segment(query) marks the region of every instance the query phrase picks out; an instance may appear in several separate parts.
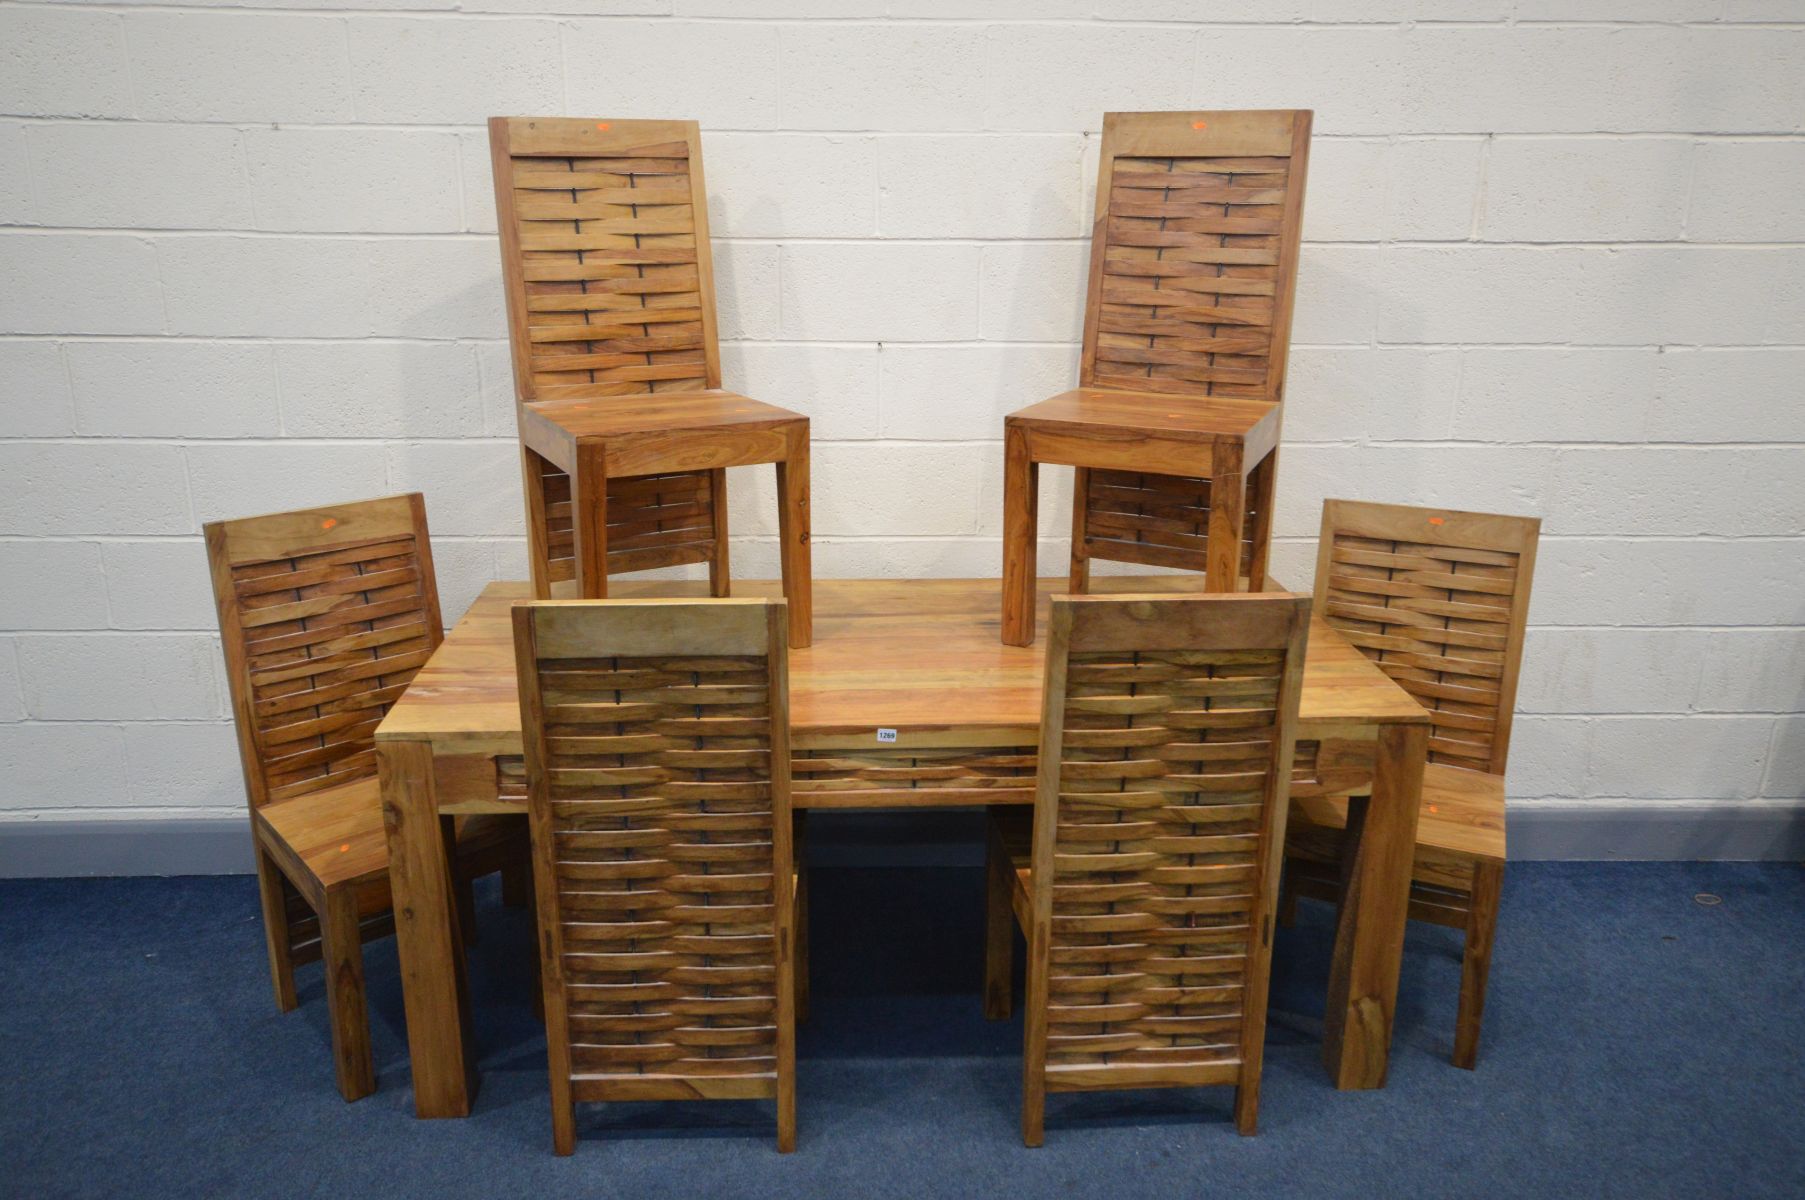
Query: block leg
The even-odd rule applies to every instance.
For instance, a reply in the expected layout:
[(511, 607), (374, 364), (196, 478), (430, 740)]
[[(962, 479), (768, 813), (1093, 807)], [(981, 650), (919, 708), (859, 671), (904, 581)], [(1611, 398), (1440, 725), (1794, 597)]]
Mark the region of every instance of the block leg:
[(1038, 465), (1031, 460), (1027, 434), (1014, 426), (1006, 426), (1003, 543), (1002, 620), (1001, 640), (1008, 645), (1030, 645), (1035, 637), (1038, 479)]
[(708, 565), (711, 597), (726, 597), (730, 595), (731, 583), (729, 556), (729, 523), (726, 468), (717, 468), (709, 471), (710, 508), (713, 527), (713, 546)]
[(1090, 469), (1078, 466), (1075, 470), (1073, 498), (1073, 514), (1070, 555), (1069, 589), (1072, 594), (1088, 593), (1090, 560), (1086, 547), (1086, 534), (1089, 511)]
[(1346, 837), (1351, 840), (1348, 876), (1340, 907), (1325, 1016), (1324, 1061), (1336, 1086), (1342, 1090), (1384, 1087), (1402, 956), (1427, 737), (1427, 725), (1387, 724), (1380, 729), (1371, 799), (1363, 806), (1357, 798), (1350, 806)]
[(1212, 593), (1234, 592), (1238, 589), (1247, 493), (1238, 446), (1224, 445), (1216, 448), (1210, 487), (1210, 508), (1206, 554), (1205, 590)]
[(1498, 863), (1478, 863), (1476, 867), (1466, 933), (1456, 1036), (1452, 1060), (1455, 1066), (1470, 1070), (1475, 1067), (1502, 883), (1502, 865)]
[(430, 743), (405, 741), (378, 741), (377, 751), (385, 822), (390, 852), (390, 874), (398, 954), (400, 961), (416, 1113), (422, 1117), (460, 1117), (469, 1115), (475, 1083), (469, 995), (444, 828), (436, 808)]
[(600, 445), (581, 445), (578, 450), (576, 471), (572, 473), (571, 484), (576, 572), (581, 596), (585, 598), (607, 598), (607, 482), (605, 456)]
[(789, 605), (789, 637), (792, 650), (807, 647), (812, 643), (812, 583), (810, 509), (810, 471), (808, 425), (804, 423), (789, 438), (786, 459), (776, 464), (779, 511), (780, 561), (784, 593)]
[(297, 1007), (288, 906), (289, 885), (271, 857), (259, 846), (256, 853), (260, 898), (273, 991), (279, 1012), (291, 1012)]
[(320, 913), (322, 960), (325, 972), (333, 1054), (338, 1087), (345, 1101), (356, 1101), (374, 1092), (376, 1087), (364, 985), (362, 941), (357, 898), (354, 891), (346, 889), (328, 893), (324, 911)]
[(1276, 479), (1279, 451), (1275, 446), (1249, 473), (1247, 504), (1250, 510), (1249, 535), (1252, 545), (1252, 554), (1248, 575), (1250, 592), (1262, 591), (1266, 583), (1270, 557), (1270, 545), (1276, 493)]
[(529, 569), (535, 597), (544, 600), (551, 596), (551, 574), (545, 472), (547, 465), (539, 455), (523, 444), (521, 448), (523, 492), (525, 498)]

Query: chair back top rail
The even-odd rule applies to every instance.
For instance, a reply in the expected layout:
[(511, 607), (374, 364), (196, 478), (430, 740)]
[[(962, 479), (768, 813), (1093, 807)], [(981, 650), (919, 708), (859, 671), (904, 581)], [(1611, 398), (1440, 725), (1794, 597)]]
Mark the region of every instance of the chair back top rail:
[(1213, 395), (1280, 400), (1291, 327), (1312, 114), (1306, 109), (1105, 114), (1080, 371), (1081, 386), (1188, 395)]
[(204, 532), (249, 803), (253, 808), (375, 776), (374, 730), (444, 637), (422, 495), (414, 494), (206, 524)]
[(1314, 592), (1318, 613), (1431, 713), (1429, 761), (1501, 775), (1505, 772), (1540, 525), (1539, 518), (1476, 513), (1330, 499), (1324, 505)]
[(1310, 606), (1308, 597), (1278, 595), (1059, 597), (1052, 600), (1032, 855), (1028, 1052), (1043, 1059), (1050, 1087), (1257, 1081), (1263, 1035), (1272, 926)]
[(488, 122), (516, 395), (522, 401), (719, 389), (721, 382), (713, 276), (699, 130), (695, 121), (496, 117)]
[(546, 601), (517, 605), (513, 612), (554, 1099), (750, 1097), (775, 1094), (776, 1079), (793, 1074), (792, 865), (788, 725), (786, 605), (780, 600), (718, 599), (702, 601)]

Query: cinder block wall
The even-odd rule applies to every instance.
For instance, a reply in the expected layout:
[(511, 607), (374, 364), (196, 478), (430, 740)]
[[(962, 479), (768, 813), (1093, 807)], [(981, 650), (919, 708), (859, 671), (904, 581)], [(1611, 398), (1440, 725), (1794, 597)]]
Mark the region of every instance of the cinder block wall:
[[(1787, 814), (1805, 789), (1805, 4), (1795, 0), (1220, 0), (283, 0), (283, 4), (0, 4), (0, 819), (235, 815), (242, 804), (198, 531), (203, 520), (415, 488), (426, 492), (449, 615), (487, 581), (526, 573), (483, 118), (499, 113), (695, 117), (704, 124), (728, 384), (814, 417), (819, 575), (994, 575), (999, 565), (1001, 414), (1073, 382), (1098, 126), (1105, 109), (1308, 106), (1318, 112), (1278, 516), (1280, 577), (1307, 589), (1319, 502), (1332, 495), (1542, 514), (1547, 524), (1511, 782), (1518, 811)], [(774, 571), (771, 483), (736, 471), (736, 565), (748, 577)], [(1049, 481), (1044, 528), (1063, 533), (1069, 481)]]

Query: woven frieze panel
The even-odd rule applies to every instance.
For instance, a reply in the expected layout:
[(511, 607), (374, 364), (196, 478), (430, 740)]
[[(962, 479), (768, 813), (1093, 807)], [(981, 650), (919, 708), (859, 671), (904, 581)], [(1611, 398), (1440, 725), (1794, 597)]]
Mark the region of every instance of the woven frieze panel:
[(1108, 175), (1093, 383), (1130, 390), (1272, 398), (1277, 386), (1272, 361), (1280, 289), (1291, 285), (1282, 268), (1286, 196), (1292, 180), (1289, 157), (1200, 157), (1162, 158), (1118, 157)]
[[(1211, 507), (1211, 479), (1095, 469), (1088, 472), (1085, 538), (1087, 552), (1114, 560), (1189, 570), (1205, 570)], [(1243, 575), (1251, 575), (1258, 496), (1248, 489), (1239, 569)]]
[(533, 394), (538, 399), (697, 390), (706, 388), (702, 281), (688, 144), (680, 140), (622, 148), (604, 157), (519, 156), (511, 162), (512, 205), (520, 249)]
[(1520, 585), (1518, 553), (1366, 537), (1340, 532), (1333, 538), (1323, 611), (1328, 620), (1429, 711), (1432, 718), (1429, 760), (1482, 771), (1491, 769), (1500, 721), (1513, 603)]
[(1185, 1066), (1238, 1062), (1242, 1047), (1244, 986), (1259, 907), (1263, 811), (1275, 768), (1277, 707), (1283, 669), (1282, 651), (1074, 653), (1070, 661), (1059, 774), (1049, 957), (1048, 1068), (1123, 1064)]
[[(607, 479), (606, 531), (608, 572), (612, 574), (708, 560), (715, 543), (715, 517), (709, 474), (701, 471)], [(554, 582), (576, 578), (575, 535), (568, 474), (546, 465), (540, 467), (545, 488), (546, 532), (550, 577)]]
[(432, 652), (436, 632), (428, 615), (428, 587), (413, 537), (345, 542), (292, 557), (236, 564), (231, 572), (240, 628), (223, 632), (241, 639), (246, 664), (252, 733), (269, 800), (281, 800), (375, 775), (373, 731)]
[(769, 672), (765, 657), (621, 657), (540, 661), (548, 787), (572, 1069), (575, 1075), (762, 1076), (775, 1072), (776, 973)]

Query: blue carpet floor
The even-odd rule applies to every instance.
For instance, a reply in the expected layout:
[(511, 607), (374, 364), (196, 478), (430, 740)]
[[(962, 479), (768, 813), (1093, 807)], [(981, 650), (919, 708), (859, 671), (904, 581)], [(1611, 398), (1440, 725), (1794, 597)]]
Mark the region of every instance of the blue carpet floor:
[(776, 1154), (770, 1105), (750, 1103), (587, 1107), (574, 1159), (551, 1155), (543, 1046), (519, 967), (531, 944), (527, 917), (484, 891), (472, 974), (483, 1085), (469, 1121), (413, 1120), (393, 940), (366, 951), (380, 1092), (353, 1106), (339, 1101), (332, 1082), (319, 966), (302, 969), (300, 1011), (279, 1016), (269, 995), (252, 879), (0, 881), (0, 1195), (776, 1197), (855, 1196), (1805, 1196), (1805, 872), (1782, 864), (1512, 864), (1508, 879), (1479, 1071), (1449, 1066), (1459, 943), (1451, 931), (1411, 926), (1390, 1083), (1382, 1092), (1338, 1093), (1327, 1085), (1317, 1050), (1330, 934), (1328, 909), (1311, 903), (1279, 943), (1259, 1137), (1232, 1132), (1229, 1089), (1052, 1098), (1045, 1148), (1028, 1152), (1018, 1142), (1020, 1021), (987, 1024), (979, 1014), (981, 872), (960, 868), (822, 869), (815, 873), (815, 1012), (800, 1034), (798, 1152)]

